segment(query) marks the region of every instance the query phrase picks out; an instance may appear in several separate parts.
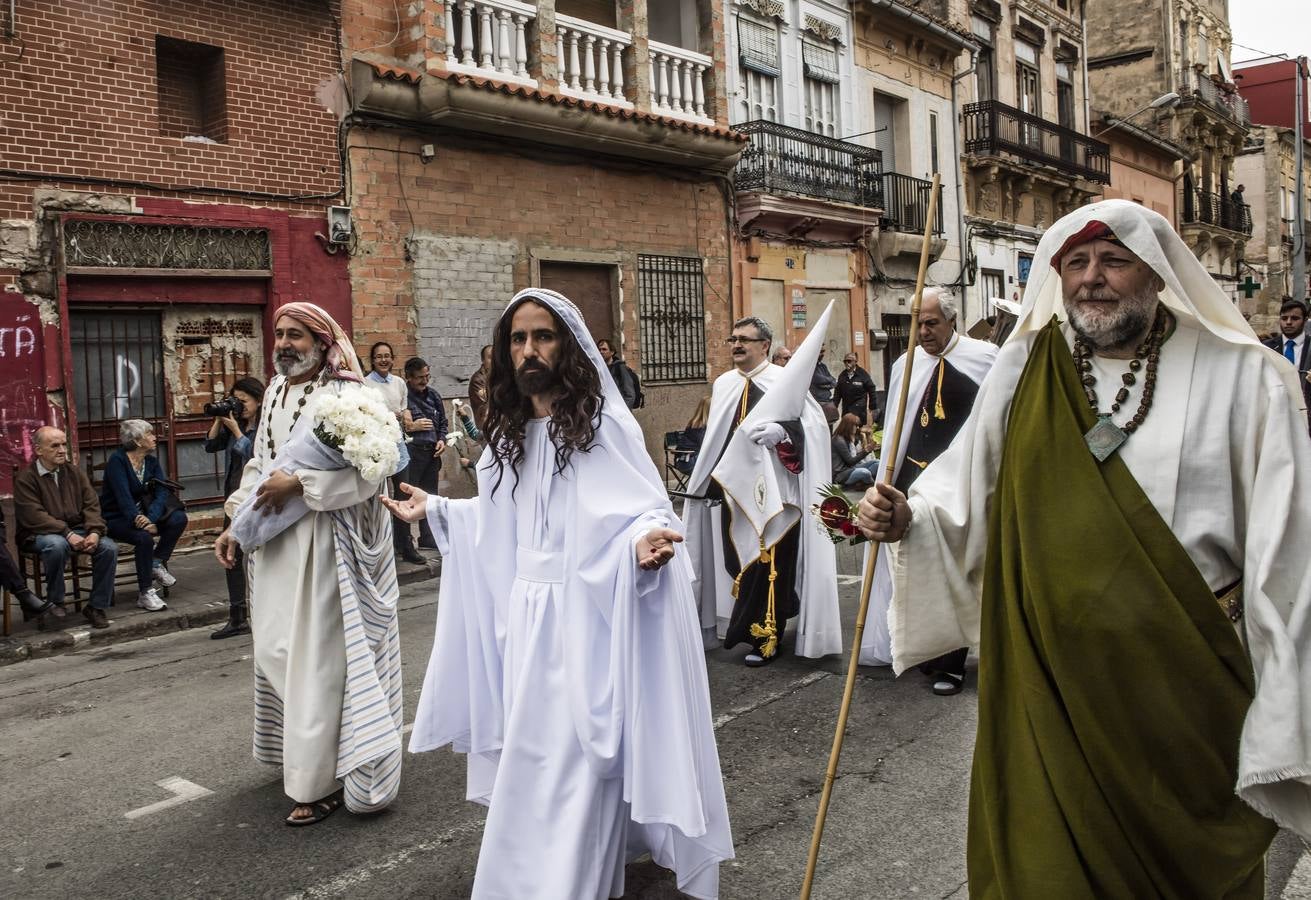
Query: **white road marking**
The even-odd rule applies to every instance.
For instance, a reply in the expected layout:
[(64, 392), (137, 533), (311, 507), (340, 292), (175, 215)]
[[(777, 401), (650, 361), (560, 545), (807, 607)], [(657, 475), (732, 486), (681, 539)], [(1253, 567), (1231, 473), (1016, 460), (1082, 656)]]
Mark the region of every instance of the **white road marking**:
[(155, 782), (156, 785), (175, 795), (175, 796), (124, 813), (125, 818), (136, 819), (149, 815), (198, 799), (212, 795), (214, 792), (184, 779), (174, 776)]
[(863, 575), (838, 575), (837, 580), (838, 584), (842, 585), (857, 584), (863, 582)]
[(414, 856), (444, 849), (456, 839), (481, 830), (485, 822), (479, 817), (448, 829), (434, 838), (395, 852), (377, 861), (350, 869), (296, 894), (290, 895), (285, 900), (306, 900), (342, 896), (361, 896), (360, 886), (376, 875), (386, 873), (406, 864)]
[(75, 647), (85, 643), (89, 643), (92, 631), (88, 628), (72, 630), (67, 632), (72, 638)]
[(823, 671), (814, 671), (792, 681), (774, 691), (764, 695), (742, 706), (733, 708), (715, 717), (713, 721), (713, 728), (717, 730), (737, 719), (764, 706), (786, 697), (800, 689), (830, 677), (831, 673)]
[(414, 726), (413, 721), (403, 726), (401, 730), (401, 735), (407, 734), (411, 732)]
[(1311, 849), (1301, 856), (1294, 869), (1280, 896), (1284, 900), (1308, 900), (1311, 896)]

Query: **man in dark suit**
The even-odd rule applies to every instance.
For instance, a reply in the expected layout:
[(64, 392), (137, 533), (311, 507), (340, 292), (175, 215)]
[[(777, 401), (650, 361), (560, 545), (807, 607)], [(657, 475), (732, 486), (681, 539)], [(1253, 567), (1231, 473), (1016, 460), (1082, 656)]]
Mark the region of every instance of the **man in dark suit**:
[(1289, 299), (1283, 302), (1280, 311), (1280, 334), (1272, 336), (1263, 343), (1282, 355), (1295, 365), (1302, 377), (1302, 389), (1308, 408), (1308, 426), (1311, 431), (1311, 382), (1306, 381), (1311, 370), (1311, 338), (1306, 331), (1307, 307), (1301, 300)]

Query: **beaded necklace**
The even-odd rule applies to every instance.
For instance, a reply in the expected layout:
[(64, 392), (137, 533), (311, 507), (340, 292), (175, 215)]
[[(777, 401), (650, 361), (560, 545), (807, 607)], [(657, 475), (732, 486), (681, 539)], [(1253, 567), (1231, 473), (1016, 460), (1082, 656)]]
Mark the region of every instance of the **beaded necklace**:
[[(1152, 328), (1129, 362), (1129, 370), (1122, 375), (1122, 385), (1116, 394), (1109, 413), (1102, 413), (1095, 388), (1096, 378), (1092, 372), (1093, 347), (1081, 336), (1076, 335), (1074, 343), (1074, 358), (1076, 369), (1080, 374), (1086, 397), (1092, 410), (1098, 417), (1098, 421), (1084, 436), (1091, 453), (1100, 462), (1110, 457), (1141, 426), (1152, 406), (1161, 348), (1173, 319), (1163, 305), (1158, 307)], [(1129, 389), (1136, 381), (1136, 373), (1143, 369), (1145, 363), (1146, 369), (1142, 396), (1138, 408), (1129, 421), (1122, 426), (1115, 425), (1111, 417), (1129, 397)]]
[[(291, 421), (291, 429), (293, 429), (301, 415), (309, 397), (322, 382), (323, 378), (316, 378), (311, 381), (299, 400)], [(276, 459), (275, 443), (270, 422), (269, 434), (267, 440), (270, 460)], [(283, 404), (284, 408), (291, 384), (289, 380), (284, 382), (279, 402)]]

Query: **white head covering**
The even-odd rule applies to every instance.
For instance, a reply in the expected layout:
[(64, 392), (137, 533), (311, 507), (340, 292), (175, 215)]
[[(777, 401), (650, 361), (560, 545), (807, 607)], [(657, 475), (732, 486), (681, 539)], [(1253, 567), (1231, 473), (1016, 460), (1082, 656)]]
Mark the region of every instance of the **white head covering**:
[[(1152, 268), (1166, 284), (1159, 298), (1177, 317), (1194, 322), (1224, 341), (1241, 345), (1261, 346), (1252, 329), (1164, 217), (1132, 201), (1112, 199), (1082, 207), (1057, 221), (1042, 237), (1032, 268), (1019, 320), (1009, 339), (1042, 329), (1054, 315), (1066, 320), (1061, 280), (1053, 262), (1074, 236), (1099, 223), (1111, 229), (1116, 240)], [(1279, 369), (1299, 406), (1303, 401), (1296, 371), (1290, 366)]]
[[(634, 461), (649, 460), (642, 431), (609, 371), (585, 323), (582, 313), (574, 303), (559, 293), (541, 288), (529, 288), (516, 292), (501, 317), (509, 318), (522, 302), (532, 300), (550, 309), (565, 323), (597, 371), (603, 392), (604, 404), (601, 424), (596, 433), (596, 440), (627, 458)], [(666, 496), (663, 483), (655, 465), (636, 466), (662, 497)]]

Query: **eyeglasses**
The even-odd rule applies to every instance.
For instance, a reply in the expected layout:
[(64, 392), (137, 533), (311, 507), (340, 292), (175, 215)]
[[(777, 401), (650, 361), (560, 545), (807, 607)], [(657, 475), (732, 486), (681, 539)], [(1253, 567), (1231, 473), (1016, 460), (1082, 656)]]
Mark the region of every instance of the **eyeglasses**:
[(758, 338), (750, 338), (733, 335), (725, 338), (724, 343), (729, 346), (755, 342), (766, 342), (768, 339)]

